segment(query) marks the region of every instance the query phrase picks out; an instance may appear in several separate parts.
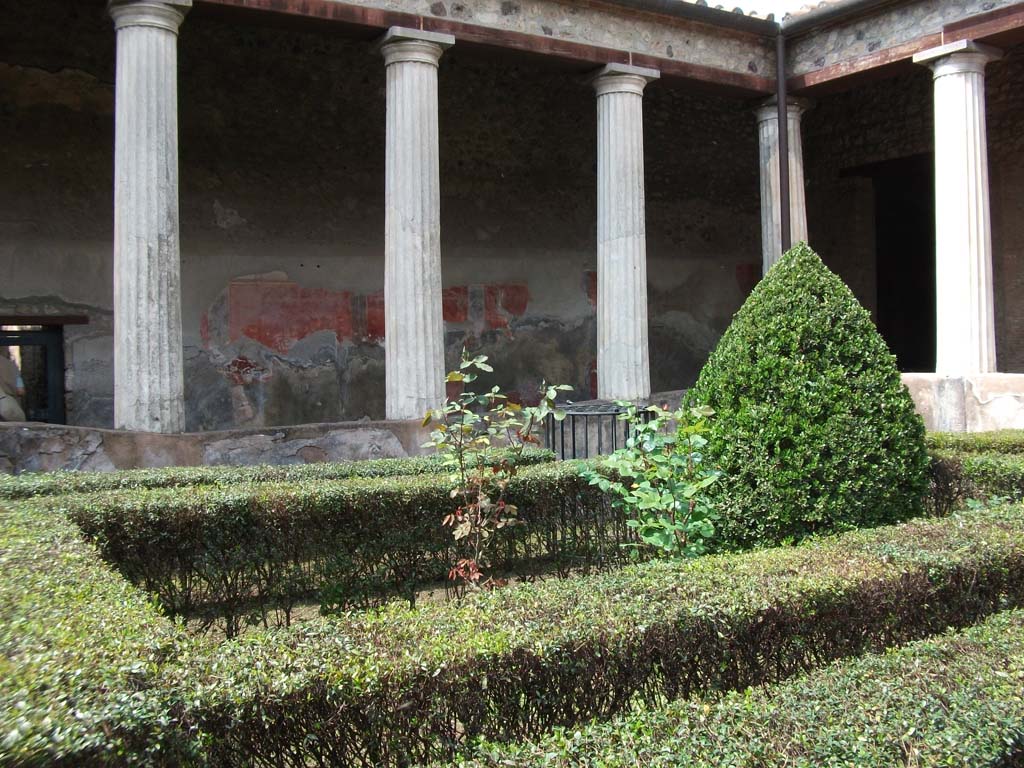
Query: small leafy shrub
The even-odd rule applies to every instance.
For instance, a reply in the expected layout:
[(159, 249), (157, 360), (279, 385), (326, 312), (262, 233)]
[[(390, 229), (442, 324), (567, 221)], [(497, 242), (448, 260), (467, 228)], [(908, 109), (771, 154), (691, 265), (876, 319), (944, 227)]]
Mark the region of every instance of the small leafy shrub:
[(457, 762), (459, 768), (601, 766), (605, 768), (650, 766), (888, 766), (1006, 768), (1024, 763), (1024, 696), (1024, 611), (1009, 611), (967, 630), (911, 644), (890, 653), (851, 660), (770, 688), (730, 694), (715, 702), (683, 700), (574, 731), (561, 730), (533, 744), (478, 746), (476, 758)]
[(624, 447), (605, 459), (595, 468), (587, 468), (583, 474), (591, 484), (610, 494), (616, 507), (622, 510), (627, 517), (626, 525), (636, 530), (639, 542), (628, 542), (626, 546), (636, 548), (644, 545), (665, 557), (695, 557), (707, 552), (707, 543), (714, 535), (717, 516), (707, 499), (706, 491), (718, 478), (719, 473), (703, 462), (707, 420), (714, 412), (708, 407), (682, 407), (673, 412), (659, 406), (650, 406), (640, 412), (636, 403), (620, 402), (626, 409), (618, 418), (630, 423), (630, 431)]
[(711, 355), (689, 397), (690, 401), (709, 405), (717, 412), (708, 434), (707, 456), (724, 474), (712, 493), (719, 508), (722, 543), (732, 549), (797, 541), (809, 535), (897, 521), (919, 513), (927, 486), (928, 458), (924, 443), (924, 426), (902, 381), (892, 356), (862, 305), (806, 244), (799, 244), (782, 257), (753, 291)]
[[(451, 474), (451, 497), (459, 505), (443, 517), (444, 525), (451, 527), (458, 551), (457, 557), (449, 572), (449, 580), (455, 583), (455, 594), (462, 594), (467, 587), (474, 588), (498, 583), (491, 577), (485, 577), (489, 554), (499, 531), (524, 522), (517, 518), (517, 507), (507, 499), (508, 486), (519, 470), (520, 459), (528, 446), (540, 443), (533, 433), (549, 414), (560, 421), (565, 415), (554, 405), (558, 393), (572, 387), (541, 383), (538, 406), (525, 406), (510, 401), (496, 385), (482, 395), (467, 390), (426, 415), (422, 426), (434, 425), (430, 439), (424, 446), (436, 449)], [(464, 386), (475, 381), (479, 372), (494, 372), (485, 354), (470, 358), (464, 349), (459, 369), (447, 373), (446, 381)], [(505, 452), (495, 457), (495, 444), (506, 444)]]

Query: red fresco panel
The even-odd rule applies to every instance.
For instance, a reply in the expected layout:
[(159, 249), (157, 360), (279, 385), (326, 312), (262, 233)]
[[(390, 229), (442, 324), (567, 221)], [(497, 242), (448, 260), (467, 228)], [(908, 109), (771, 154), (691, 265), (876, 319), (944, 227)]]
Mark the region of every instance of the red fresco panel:
[(229, 339), (233, 341), (247, 337), (281, 353), (286, 353), (298, 341), (315, 332), (325, 330), (334, 331), (339, 340), (352, 337), (352, 318), (351, 295), (347, 290), (339, 292), (316, 288), (306, 288), (290, 282), (278, 281), (239, 280), (229, 284)]

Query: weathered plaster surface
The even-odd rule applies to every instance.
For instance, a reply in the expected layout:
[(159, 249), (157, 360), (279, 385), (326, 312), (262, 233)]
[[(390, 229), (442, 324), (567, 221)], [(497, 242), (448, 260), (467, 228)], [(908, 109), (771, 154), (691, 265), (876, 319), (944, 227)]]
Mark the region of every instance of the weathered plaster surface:
[(810, 31), (788, 42), (787, 68), (790, 76), (800, 75), (832, 65), (849, 61), (912, 41), (927, 35), (941, 33), (944, 25), (978, 14), (1013, 5), (1017, 0), (917, 0), (917, 2), (888, 5), (873, 13), (844, 20), (832, 25)]
[(1024, 45), (1019, 45), (1005, 52), (1003, 59), (989, 65), (986, 71), (986, 91), (988, 130), (990, 202), (992, 221), (994, 287), (995, 291), (997, 364), (1000, 371), (1024, 372), (1024, 127)]
[(58, 426), (0, 424), (0, 472), (13, 473), (63, 470), (105, 471), (146, 467), (217, 465), (290, 464), (405, 457), (423, 453), (422, 444), (427, 438), (427, 432), (417, 424), (406, 422), (362, 422), (342, 424), (309, 424), (266, 431), (242, 430), (199, 433), (166, 434)]
[(903, 381), (910, 391), (918, 411), (922, 416), (929, 431), (976, 432), (1004, 429), (1024, 429), (1024, 374), (981, 374), (963, 377), (952, 377), (926, 373), (903, 374)]

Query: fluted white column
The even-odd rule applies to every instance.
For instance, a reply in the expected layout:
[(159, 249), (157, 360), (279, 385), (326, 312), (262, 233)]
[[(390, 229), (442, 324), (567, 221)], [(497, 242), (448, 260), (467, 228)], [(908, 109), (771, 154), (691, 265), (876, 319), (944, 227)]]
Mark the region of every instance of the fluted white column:
[[(781, 228), (779, 135), (777, 100), (773, 98), (764, 103), (757, 111), (760, 163), (761, 221), (763, 268), (765, 274), (781, 257)], [(795, 243), (808, 240), (802, 150), (801, 119), (809, 104), (808, 100), (797, 98), (787, 98), (787, 121), (788, 125), (790, 217), (791, 241)]]
[(421, 419), (428, 410), (441, 406), (445, 400), (444, 345), (440, 243), (440, 211), (438, 125), (438, 63), (444, 49), (454, 44), (454, 36), (396, 27), (389, 30), (379, 44), (386, 66), (385, 297), (386, 412), (388, 419)]
[(592, 81), (596, 91), (598, 133), (597, 192), (597, 361), (598, 397), (604, 399), (639, 400), (650, 396), (646, 251), (642, 95), (647, 83), (659, 77), (657, 70), (611, 63), (600, 70)]
[(936, 234), (936, 278), (937, 320), (936, 373), (959, 376), (996, 372), (992, 261), (985, 104), (985, 64), (1001, 56), (997, 50), (965, 40), (917, 54), (913, 61), (931, 66), (934, 78)]
[(178, 187), (177, 74), (177, 33), (191, 0), (113, 0), (107, 5), (116, 28), (114, 278), (114, 407), (116, 428), (158, 432), (184, 431), (183, 364), (181, 320)]

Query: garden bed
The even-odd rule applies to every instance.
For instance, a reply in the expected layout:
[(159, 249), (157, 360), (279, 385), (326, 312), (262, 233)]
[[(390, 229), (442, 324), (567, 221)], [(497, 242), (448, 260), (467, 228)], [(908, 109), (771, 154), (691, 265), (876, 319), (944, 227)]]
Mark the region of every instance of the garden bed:
[[(70, 518), (128, 580), (154, 594), (170, 616), (206, 616), (234, 636), (247, 621), (265, 622), (271, 613), (287, 623), (293, 607), (300, 601), (318, 600), (328, 612), (376, 604), (395, 595), (411, 600), (420, 588), (447, 576), (454, 550), (451, 530), (440, 523), (453, 507), (447, 476), (416, 476), (276, 483), (272, 482), (118, 491), (49, 498), (51, 509)], [(493, 571), (527, 570), (541, 566), (550, 572), (563, 574), (623, 563), (628, 553), (620, 547), (629, 537), (623, 516), (612, 509), (606, 498), (580, 476), (576, 462), (525, 467), (509, 484), (508, 501), (518, 506), (522, 525), (505, 528), (489, 564)]]
[(279, 765), (397, 765), (451, 757), (476, 736), (502, 740), (538, 737), (551, 728), (614, 715), (642, 701), (654, 705), (676, 697), (734, 689), (799, 673), (841, 656), (877, 649), (959, 625), (1024, 600), (1024, 507), (1017, 506), (846, 534), (797, 547), (634, 566), (613, 573), (520, 585), (465, 601), (413, 610), (393, 604), (377, 611), (312, 622), (286, 630), (259, 632), (219, 644), (189, 636), (157, 613), (145, 595), (117, 577), (66, 519), (40, 500), (12, 505), (0, 514), (4, 579), (0, 585), (4, 674), (0, 676), (0, 728), (9, 762), (87, 764), (136, 760), (158, 764)]
[[(229, 469), (148, 471), (83, 477), (83, 488), (103, 477), (108, 491), (60, 496), (60, 475), (13, 479), (23, 499), (0, 502), (0, 734), (0, 763), (81, 765), (119, 763), (252, 765), (400, 765), (454, 757), (478, 738), (503, 741), (539, 738), (551, 730), (682, 697), (712, 695), (805, 672), (834, 659), (909, 641), (1024, 602), (1024, 506), (1005, 506), (841, 535), (792, 547), (666, 563), (649, 563), (601, 574), (523, 583), (454, 604), (433, 603), (416, 610), (396, 604), (274, 631), (257, 630), (224, 642), (190, 635), (155, 609), (154, 594), (168, 611), (184, 615), (208, 609), (234, 622), (233, 633), (302, 594), (336, 607), (372, 604), (443, 575), (451, 561), (451, 532), (439, 524), (451, 504), (448, 481), (417, 459), (411, 475), (395, 475), (393, 462), (271, 469), (310, 473), (301, 482)], [(607, 566), (623, 557), (624, 519), (570, 462), (522, 468), (509, 490), (527, 525), (514, 527), (496, 550), (495, 569), (546, 566), (561, 574)], [(945, 512), (972, 499), (1020, 498), (1024, 489), (1024, 455), (1005, 451), (938, 451), (933, 463), (936, 508)], [(326, 479), (341, 466), (345, 480)]]
[(1024, 508), (1014, 508), (852, 533), (800, 547), (704, 558), (682, 563), (652, 563), (607, 574), (509, 588), (464, 602), (415, 612), (392, 605), (379, 612), (308, 625), (225, 644), (176, 672), (186, 699), (194, 702), (188, 722), (211, 737), (211, 752), (218, 760), (297, 765), (305, 761), (353, 765), (399, 765), (452, 757), (467, 738), (522, 739), (551, 729), (614, 715), (638, 701), (651, 703), (778, 680), (843, 656), (882, 648), (970, 622), (995, 610), (1024, 601)]
[[(328, 465), (319, 474), (351, 473), (345, 481), (313, 477), (313, 467), (279, 468), (310, 473), (305, 481), (244, 482), (236, 470), (201, 475), (222, 478), (218, 484), (145, 488), (130, 487), (96, 493), (47, 497), (52, 508), (75, 521), (106, 558), (127, 578), (158, 597), (165, 611), (233, 636), (250, 624), (290, 624), (296, 605), (318, 603), (327, 612), (372, 606), (397, 596), (412, 602), (425, 586), (444, 580), (455, 557), (451, 529), (440, 524), (452, 507), (449, 477), (436, 474), (374, 477), (365, 475), (395, 470), (394, 462), (365, 462), (366, 466)], [(521, 525), (503, 529), (493, 552), (490, 573), (543, 572), (562, 576), (621, 565), (629, 553), (620, 545), (633, 540), (623, 512), (612, 508), (608, 497), (579, 477), (580, 462), (557, 462), (524, 467), (509, 486), (508, 501), (518, 506)], [(930, 508), (933, 514), (947, 514), (972, 499), (1020, 499), (1024, 494), (1024, 454), (984, 453), (945, 453), (933, 457)], [(90, 482), (104, 478), (114, 487), (143, 479), (154, 484), (183, 481), (193, 470), (184, 473), (101, 475), (85, 478)], [(53, 488), (37, 477), (25, 486)], [(540, 460), (548, 454), (534, 451), (529, 460)], [(440, 466), (418, 460), (414, 467)]]

